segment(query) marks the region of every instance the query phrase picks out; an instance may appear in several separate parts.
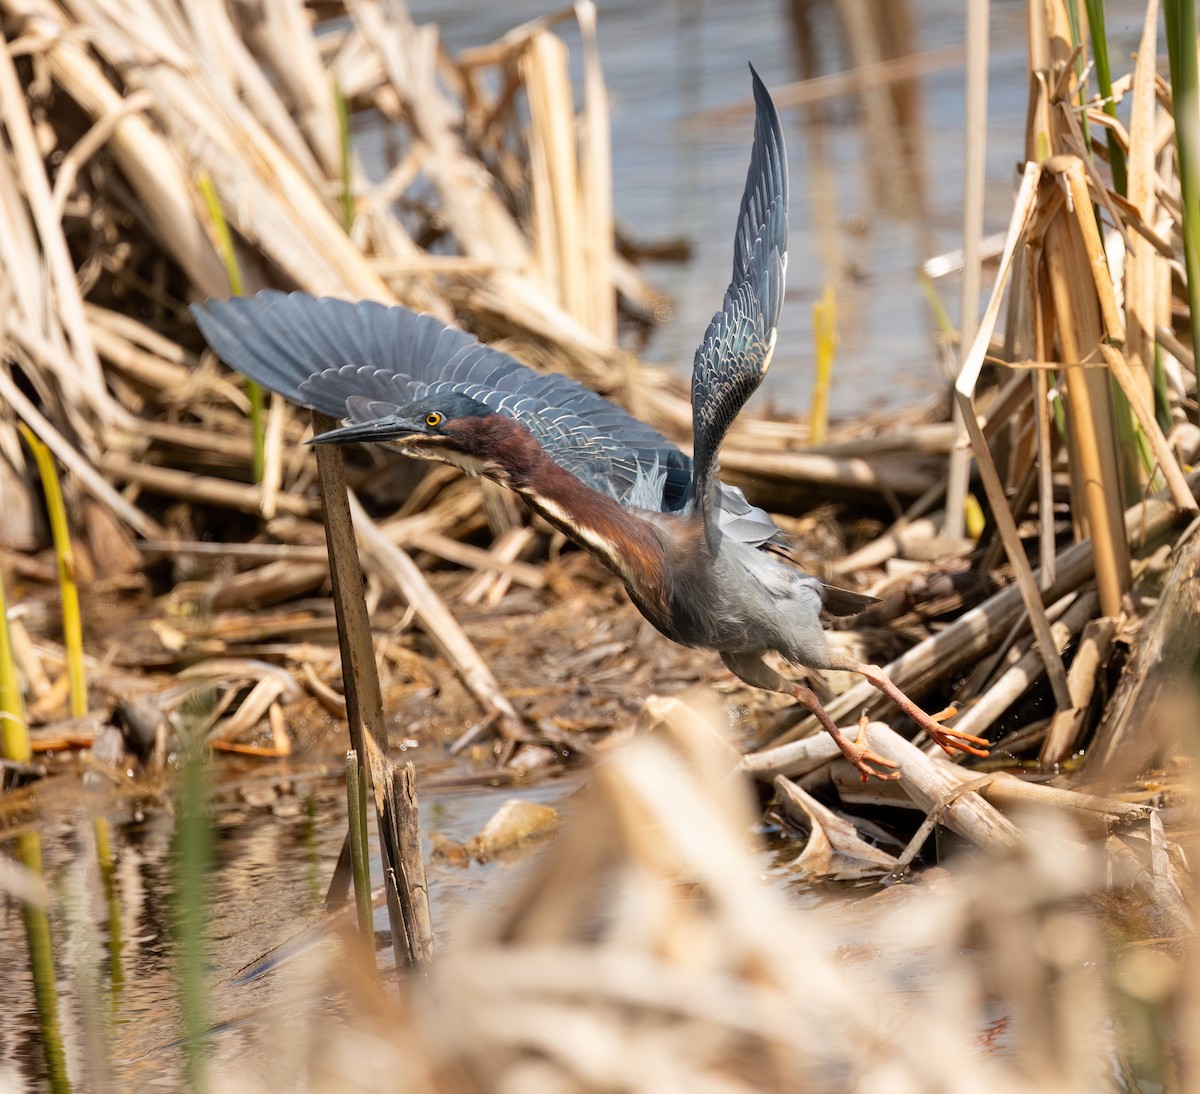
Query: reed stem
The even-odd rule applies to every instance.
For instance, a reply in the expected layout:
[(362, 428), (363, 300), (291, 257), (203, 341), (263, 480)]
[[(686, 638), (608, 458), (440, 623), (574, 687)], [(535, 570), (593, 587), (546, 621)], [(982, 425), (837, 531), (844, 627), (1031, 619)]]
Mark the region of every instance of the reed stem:
[(86, 677), (84, 662), (82, 621), (69, 524), (59, 476), (50, 450), (23, 421), (18, 428), (34, 456), (42, 483), (53, 538), (62, 606), (63, 632), (69, 683), (70, 710), (72, 718), (83, 718), (88, 710)]

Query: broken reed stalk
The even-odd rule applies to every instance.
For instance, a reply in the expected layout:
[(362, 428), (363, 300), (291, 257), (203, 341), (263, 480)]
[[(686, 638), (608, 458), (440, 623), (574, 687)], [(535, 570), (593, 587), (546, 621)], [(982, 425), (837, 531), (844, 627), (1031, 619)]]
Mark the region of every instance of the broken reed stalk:
[[(318, 476), (322, 495), (334, 601), (342, 661), (348, 725), (352, 745), (360, 758), (360, 778), (365, 786), (368, 778), (373, 786), (394, 955), (398, 969), (427, 965), (433, 951), (428, 913), (419, 918), (406, 917), (403, 909), (419, 906), (426, 891), (422, 864), (419, 878), (406, 875), (402, 853), (405, 812), (416, 804), (409, 798), (391, 793), (393, 782), (388, 740), (370, 625), (365, 603), (341, 451), (334, 445), (317, 447)], [(312, 416), (314, 433), (325, 433), (337, 424), (333, 419), (314, 411)], [(397, 887), (406, 883), (418, 891), (401, 895)]]
[(1072, 709), (1056, 711), (1043, 741), (1039, 761), (1043, 768), (1050, 768), (1066, 759), (1072, 752), (1077, 743), (1103, 668), (1106, 663), (1117, 626), (1117, 620), (1103, 616), (1086, 623), (1068, 675), (1068, 685), (1071, 691)]
[(398, 876), (396, 886), (405, 923), (411, 937), (415, 961), (418, 968), (425, 969), (431, 965), (434, 957), (434, 931), (430, 910), (420, 828), (415, 766), (410, 760), (398, 769), (391, 764), (386, 768), (389, 828), (394, 831), (399, 852), (397, 863)]
[(1132, 779), (1161, 761), (1181, 741), (1187, 753), (1194, 755), (1200, 750), (1200, 671), (1197, 666), (1197, 636), (1200, 626), (1200, 525), (1193, 524), (1192, 533), (1175, 544), (1173, 562), (1156, 605), (1141, 623), (1136, 647), (1108, 706), (1104, 720), (1090, 743), (1082, 774), (1091, 781)]

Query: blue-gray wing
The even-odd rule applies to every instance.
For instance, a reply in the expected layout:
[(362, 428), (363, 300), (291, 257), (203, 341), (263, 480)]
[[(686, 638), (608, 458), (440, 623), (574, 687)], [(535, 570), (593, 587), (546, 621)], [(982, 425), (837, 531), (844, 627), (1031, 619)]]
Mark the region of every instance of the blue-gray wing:
[(541, 374), (431, 316), (370, 302), (352, 302), (267, 290), (255, 296), (193, 305), (192, 311), (208, 344), (230, 367), (292, 401), (353, 422), (383, 414), (430, 394), (446, 391), (462, 392), (527, 426), (554, 461), (591, 486), (628, 505), (668, 512), (683, 505), (691, 477), (691, 460), (659, 433), (578, 382), (557, 373)]
[(708, 513), (713, 513), (707, 493), (718, 488), (716, 481), (717, 456), (721, 442), (744, 403), (757, 388), (769, 367), (784, 295), (786, 266), (788, 183), (785, 150), (778, 114), (765, 86), (751, 66), (756, 113), (753, 147), (735, 235), (732, 279), (719, 312), (715, 314), (695, 355), (692, 383), (692, 401), (695, 463), (692, 499)]
[[(343, 420), (362, 421), (390, 413), (425, 394), (445, 390), (463, 392), (528, 426), (555, 461), (585, 482), (629, 506), (667, 512), (683, 507), (691, 477), (692, 461), (665, 438), (591, 390), (559, 374), (539, 374), (455, 328), (403, 308), (265, 291), (252, 298), (212, 301), (191, 309), (210, 347), (234, 369), (292, 401)], [(715, 521), (723, 533), (741, 542), (787, 552), (787, 538), (765, 511), (749, 504), (739, 489), (721, 484)]]

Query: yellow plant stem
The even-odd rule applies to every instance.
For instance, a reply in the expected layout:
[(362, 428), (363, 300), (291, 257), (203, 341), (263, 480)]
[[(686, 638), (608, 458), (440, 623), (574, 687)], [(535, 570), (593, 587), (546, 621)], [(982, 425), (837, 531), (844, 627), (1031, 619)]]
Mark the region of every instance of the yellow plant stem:
[[(197, 181), (217, 238), (217, 244), (226, 270), (232, 296), (243, 296), (244, 287), (233, 239), (228, 223), (223, 213), (215, 185), (208, 173), (202, 173)], [(265, 460), (265, 435), (264, 398), (262, 388), (253, 380), (245, 380), (245, 389), (250, 405), (250, 415), (253, 437), (252, 472), (255, 482), (262, 482)]]
[(336, 78), (333, 84), (335, 108), (338, 121), (341, 180), (341, 194), (343, 226), (349, 234), (354, 223), (355, 207), (352, 185), (352, 129), (349, 105)]
[(83, 651), (83, 633), (73, 552), (67, 515), (59, 478), (52, 454), (46, 445), (23, 423), (18, 423), (21, 433), (34, 456), (42, 483), (54, 544), (62, 602), (63, 632), (70, 688), (70, 708), (72, 717), (79, 718), (87, 714), (88, 706)]
[(821, 297), (813, 306), (813, 330), (815, 354), (815, 378), (810, 413), (810, 442), (815, 445), (822, 443), (827, 433), (828, 419), (828, 396), (837, 344), (837, 329), (836, 300), (833, 286), (827, 285)]
[(17, 674), (7, 616), (6, 598), (2, 574), (0, 574), (0, 754), (6, 759), (20, 763), (28, 763), (33, 757), (24, 710), (20, 681)]
[[(56, 1094), (71, 1090), (60, 1021), (57, 988), (58, 977), (54, 961), (54, 950), (49, 914), (45, 908), (28, 901), (23, 907), (31, 979), (33, 983), (40, 1032), (47, 1073), (47, 1087)], [(19, 833), (15, 839), (15, 858), (40, 879), (44, 877), (40, 834), (30, 830)]]

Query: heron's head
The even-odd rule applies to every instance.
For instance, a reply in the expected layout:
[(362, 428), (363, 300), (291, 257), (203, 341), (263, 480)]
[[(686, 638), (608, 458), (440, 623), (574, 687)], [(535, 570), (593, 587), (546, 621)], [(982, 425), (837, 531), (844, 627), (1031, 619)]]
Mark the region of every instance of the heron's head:
[(517, 422), (499, 414), (481, 402), (463, 394), (451, 392), (424, 397), (401, 407), (354, 396), (346, 401), (352, 423), (314, 437), (309, 444), (342, 444), (358, 442), (388, 443), (410, 456), (452, 464), (472, 474), (480, 474), (506, 481), (523, 471), (539, 450), (530, 432)]

